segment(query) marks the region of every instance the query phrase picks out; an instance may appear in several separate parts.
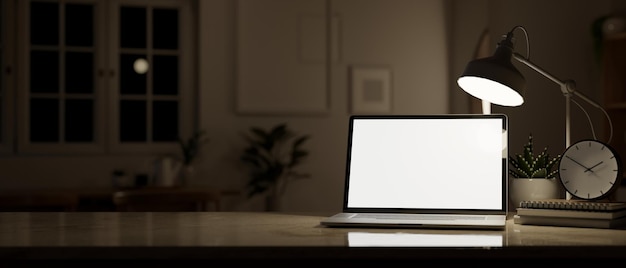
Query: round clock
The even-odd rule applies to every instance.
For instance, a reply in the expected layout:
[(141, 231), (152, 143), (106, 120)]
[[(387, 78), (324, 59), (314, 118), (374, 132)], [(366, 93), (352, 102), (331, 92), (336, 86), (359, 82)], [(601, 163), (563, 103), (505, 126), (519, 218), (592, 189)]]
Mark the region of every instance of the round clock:
[(591, 200), (601, 199), (607, 197), (619, 187), (622, 176), (621, 159), (615, 150), (605, 143), (595, 140), (582, 140), (568, 147), (562, 155), (559, 162), (559, 174), (560, 180), (566, 191), (570, 193), (571, 195), (580, 199)]

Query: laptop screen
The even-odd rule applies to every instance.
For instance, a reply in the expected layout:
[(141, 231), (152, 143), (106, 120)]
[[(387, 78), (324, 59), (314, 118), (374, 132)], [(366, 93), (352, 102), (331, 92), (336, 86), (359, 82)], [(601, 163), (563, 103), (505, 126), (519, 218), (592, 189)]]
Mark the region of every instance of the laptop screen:
[(350, 120), (346, 192), (344, 203), (344, 211), (359, 211), (359, 209), (404, 210), (446, 210), (506, 211), (507, 151), (507, 121), (505, 115), (497, 114), (488, 115), (476, 114), (466, 115), (451, 114), (447, 115), (413, 115), (351, 116)]

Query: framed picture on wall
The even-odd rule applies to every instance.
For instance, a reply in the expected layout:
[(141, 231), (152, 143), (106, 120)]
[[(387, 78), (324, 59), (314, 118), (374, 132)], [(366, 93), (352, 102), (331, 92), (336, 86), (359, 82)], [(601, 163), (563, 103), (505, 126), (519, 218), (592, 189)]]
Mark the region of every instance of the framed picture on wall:
[(392, 93), (392, 73), (391, 68), (384, 66), (364, 66), (354, 65), (350, 67), (350, 76), (351, 98), (350, 109), (353, 114), (365, 114), (388, 113), (392, 111), (391, 99)]
[[(327, 63), (328, 47), (328, 38), (333, 35), (328, 32), (326, 15), (328, 2), (323, 0), (313, 0), (304, 5), (299, 1), (281, 0), (237, 0), (237, 7), (236, 88), (235, 98), (236, 112), (240, 114), (255, 115), (316, 115), (328, 113), (330, 107)], [(333, 47), (332, 52), (339, 49)]]

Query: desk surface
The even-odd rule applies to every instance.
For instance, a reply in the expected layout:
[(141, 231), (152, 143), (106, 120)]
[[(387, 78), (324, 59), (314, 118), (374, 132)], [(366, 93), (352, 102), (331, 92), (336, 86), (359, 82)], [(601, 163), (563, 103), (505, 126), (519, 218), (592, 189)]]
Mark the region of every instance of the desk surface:
[(313, 260), (321, 261), (332, 259), (387, 260), (403, 260), (426, 259), (449, 260), (519, 258), (526, 259), (563, 258), (574, 259), (578, 265), (581, 260), (626, 260), (626, 230), (518, 225), (509, 220), (505, 230), (382, 229), (356, 228), (328, 228), (319, 225), (320, 220), (327, 215), (318, 213), (301, 214), (297, 213), (243, 212), (186, 212), (176, 213), (124, 212), (0, 212), (0, 258), (7, 260), (99, 260), (103, 259), (122, 260), (126, 259), (159, 261), (164, 260)]

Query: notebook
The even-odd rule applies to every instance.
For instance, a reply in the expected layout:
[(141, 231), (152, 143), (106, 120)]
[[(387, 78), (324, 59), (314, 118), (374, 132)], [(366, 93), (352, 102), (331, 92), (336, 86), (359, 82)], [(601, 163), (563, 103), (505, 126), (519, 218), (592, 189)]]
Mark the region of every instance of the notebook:
[(507, 210), (508, 118), (503, 114), (437, 114), (433, 115), (352, 115), (349, 119), (349, 128), (343, 211), (321, 220), (320, 225), (331, 227), (470, 228), (501, 229), (505, 227)]

